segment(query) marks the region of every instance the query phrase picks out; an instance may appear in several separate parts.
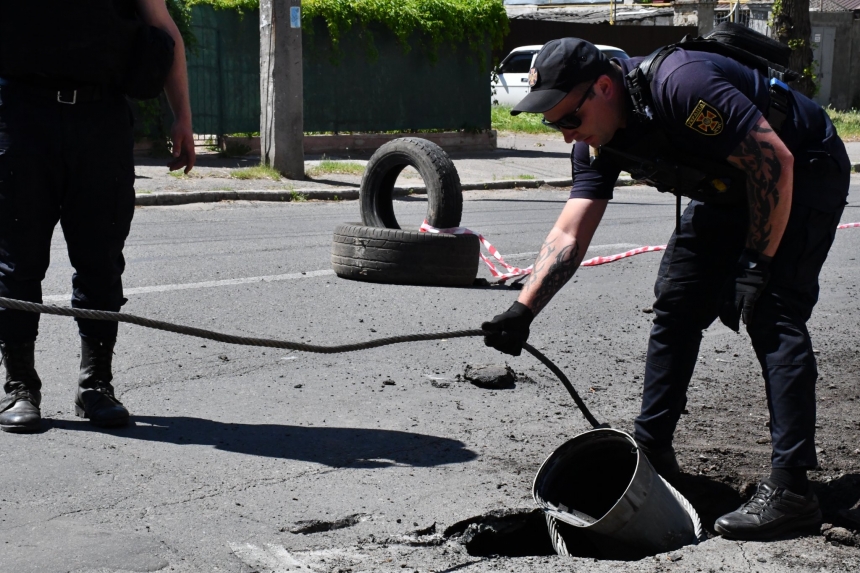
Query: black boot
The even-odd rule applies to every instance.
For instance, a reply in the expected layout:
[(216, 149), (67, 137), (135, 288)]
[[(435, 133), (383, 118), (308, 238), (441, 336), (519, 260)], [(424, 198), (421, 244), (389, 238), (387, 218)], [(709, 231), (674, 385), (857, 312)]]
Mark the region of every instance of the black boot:
[(6, 394), (0, 401), (0, 429), (7, 432), (26, 433), (38, 431), (41, 427), (40, 404), (41, 396), (40, 392), (41, 382), (34, 368), (34, 356), (35, 342), (14, 344), (0, 344), (2, 355), (0, 359), (6, 366), (6, 380), (4, 387)]
[(818, 526), (823, 519), (818, 500), (810, 488), (805, 495), (795, 494), (767, 479), (761, 481), (756, 492), (749, 501), (736, 510), (719, 518), (716, 522), (714, 528), (717, 533), (729, 538), (745, 540), (763, 540), (776, 538), (797, 530)]
[(77, 416), (89, 419), (92, 424), (102, 427), (115, 427), (127, 425), (129, 418), (129, 412), (114, 395), (114, 389), (110, 382), (113, 378), (111, 368), (113, 352), (115, 341), (98, 340), (93, 338), (81, 337), (81, 368), (78, 389), (75, 400), (75, 408)]
[(653, 450), (637, 442), (640, 450), (647, 458), (656, 472), (665, 479), (671, 482), (680, 476), (681, 472), (673, 447), (671, 445), (662, 449)]

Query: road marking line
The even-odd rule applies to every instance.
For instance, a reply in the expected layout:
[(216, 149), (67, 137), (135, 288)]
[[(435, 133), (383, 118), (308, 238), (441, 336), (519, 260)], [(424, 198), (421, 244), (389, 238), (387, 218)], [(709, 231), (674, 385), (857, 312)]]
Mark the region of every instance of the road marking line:
[[(155, 293), (211, 288), (265, 282), (274, 282), (334, 275), (334, 271), (329, 269), (277, 275), (262, 276), (191, 283), (185, 283), (149, 286), (124, 289), (124, 296)], [(617, 244), (591, 245), (588, 251), (604, 249), (624, 249), (636, 246), (632, 244), (622, 243)], [(72, 295), (68, 294), (50, 295), (43, 297), (44, 303), (57, 302), (65, 302), (70, 300)], [(525, 252), (511, 255), (507, 258), (524, 258), (537, 256), (538, 252)]]
[[(246, 284), (261, 282), (273, 282), (333, 275), (335, 271), (328, 269), (297, 273), (253, 277), (194, 283), (159, 285), (124, 289), (124, 296), (130, 295), (189, 290)], [(45, 302), (69, 301), (71, 294), (43, 296)]]
[(259, 547), (248, 543), (229, 543), (230, 548), (236, 556), (248, 566), (258, 568), (264, 568), (273, 572), (271, 573), (292, 573), (306, 567), (304, 563), (294, 558), (287, 550), (280, 546), (270, 545), (266, 548)]
[(239, 559), (248, 566), (272, 573), (306, 573), (320, 569), (329, 570), (329, 564), (333, 558), (357, 563), (363, 560), (365, 556), (350, 548), (332, 548), (328, 549), (290, 552), (283, 546), (269, 543), (264, 546), (259, 546), (248, 543), (231, 543), (227, 544)]

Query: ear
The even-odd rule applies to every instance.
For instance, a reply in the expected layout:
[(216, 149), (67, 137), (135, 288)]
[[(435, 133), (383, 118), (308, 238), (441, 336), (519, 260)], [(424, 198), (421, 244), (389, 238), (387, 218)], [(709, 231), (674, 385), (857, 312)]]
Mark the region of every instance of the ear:
[(610, 76), (604, 74), (598, 78), (594, 85), (594, 89), (596, 93), (600, 94), (603, 98), (607, 98), (611, 97), (615, 90), (613, 82)]

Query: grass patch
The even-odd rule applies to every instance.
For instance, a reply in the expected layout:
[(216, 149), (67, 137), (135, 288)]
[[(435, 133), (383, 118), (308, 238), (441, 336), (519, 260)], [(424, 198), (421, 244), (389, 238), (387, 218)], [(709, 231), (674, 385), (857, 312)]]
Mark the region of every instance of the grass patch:
[(279, 172), (273, 168), (262, 164), (252, 167), (234, 170), (231, 174), (231, 177), (235, 179), (245, 180), (258, 179), (268, 179), (276, 181), (280, 180), (281, 177)]
[(527, 174), (521, 174), (516, 176), (516, 179), (525, 180), (534, 180), (535, 176)]
[(322, 159), (318, 165), (310, 168), (307, 172), (307, 176), (316, 176), (326, 174), (362, 175), (365, 170), (365, 166), (359, 163), (346, 161), (338, 161), (326, 159)]
[(844, 140), (860, 140), (860, 109), (854, 109), (847, 111), (838, 111), (828, 107), (826, 110), (838, 132), (839, 136)]
[(498, 131), (535, 134), (546, 134), (557, 133), (540, 123), (544, 115), (541, 114), (523, 113), (516, 116), (510, 116), (511, 107), (494, 105), (491, 108), (491, 118), (492, 128)]
[(290, 202), (307, 202), (307, 196), (301, 192), (295, 191), (290, 191)]

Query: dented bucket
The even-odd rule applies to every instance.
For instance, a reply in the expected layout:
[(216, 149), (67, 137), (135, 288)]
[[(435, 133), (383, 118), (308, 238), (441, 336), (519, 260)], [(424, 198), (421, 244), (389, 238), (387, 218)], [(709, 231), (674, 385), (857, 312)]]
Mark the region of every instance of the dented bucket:
[(702, 534), (701, 524), (695, 511), (686, 499), (659, 476), (631, 436), (616, 429), (596, 429), (579, 435), (568, 441), (549, 456), (538, 471), (533, 486), (533, 497), (546, 514), (556, 553), (567, 554), (564, 527), (558, 527), (557, 520), (583, 531), (606, 559), (630, 560), (674, 550), (697, 542)]

